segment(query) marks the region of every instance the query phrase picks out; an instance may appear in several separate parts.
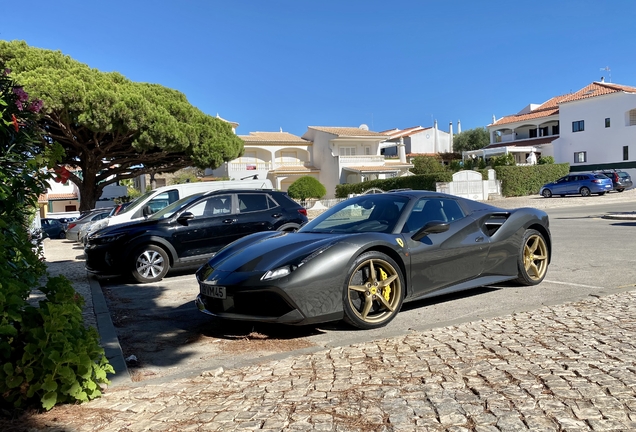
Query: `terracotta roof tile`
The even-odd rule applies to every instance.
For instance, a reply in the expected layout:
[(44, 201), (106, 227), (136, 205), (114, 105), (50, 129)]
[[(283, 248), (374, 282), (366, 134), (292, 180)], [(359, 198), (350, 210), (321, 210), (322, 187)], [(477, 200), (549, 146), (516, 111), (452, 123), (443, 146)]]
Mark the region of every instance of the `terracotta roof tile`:
[(294, 143), (306, 145), (312, 143), (298, 136), (285, 132), (250, 132), (250, 135), (238, 135), (242, 140), (247, 143), (287, 143), (285, 144)]
[(78, 197), (77, 193), (58, 193), (56, 194), (52, 193), (48, 193), (48, 199), (51, 200), (73, 200), (78, 199)]
[(390, 130), (381, 132), (381, 133), (389, 136), (389, 139), (393, 139), (403, 137), (407, 137), (423, 131), (434, 129), (431, 127), (425, 128), (421, 126), (414, 126), (416, 127), (411, 127), (403, 130), (397, 129)]
[(506, 116), (496, 121), (488, 126), (496, 126), (523, 121), (547, 117), (558, 114), (560, 104), (575, 101), (619, 92), (636, 93), (636, 87), (615, 84), (602, 82), (594, 82), (589, 85), (576, 92), (552, 98), (537, 108), (528, 113)]
[(308, 128), (340, 136), (341, 137), (371, 137), (386, 138), (386, 135), (381, 133), (371, 131), (358, 128), (359, 127), (327, 127), (309, 126)]

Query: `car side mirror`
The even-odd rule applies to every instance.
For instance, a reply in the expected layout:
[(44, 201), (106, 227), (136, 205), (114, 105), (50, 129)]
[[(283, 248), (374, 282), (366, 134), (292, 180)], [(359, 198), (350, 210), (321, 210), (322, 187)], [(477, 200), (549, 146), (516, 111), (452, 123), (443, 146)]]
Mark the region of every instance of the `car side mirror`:
[(437, 220), (435, 220), (427, 223), (420, 229), (411, 236), (412, 240), (419, 241), (423, 238), (430, 234), (436, 234), (446, 232), (449, 228), (449, 224), (445, 222)]
[(152, 210), (151, 210), (150, 206), (147, 205), (143, 207), (142, 211), (142, 215), (145, 217), (147, 217), (151, 215), (152, 214)]
[(195, 216), (190, 212), (184, 212), (184, 213), (180, 215), (177, 219), (177, 222), (183, 225), (188, 225), (188, 221), (194, 219)]

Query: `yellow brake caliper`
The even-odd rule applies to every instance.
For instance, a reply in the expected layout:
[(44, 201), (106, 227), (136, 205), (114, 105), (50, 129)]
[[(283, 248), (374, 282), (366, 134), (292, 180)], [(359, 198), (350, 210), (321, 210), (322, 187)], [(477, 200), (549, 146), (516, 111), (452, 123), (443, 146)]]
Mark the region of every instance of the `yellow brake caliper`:
[[(389, 301), (390, 299), (391, 288), (387, 285), (388, 286), (383, 287), (382, 294), (386, 301)], [(387, 273), (382, 269), (380, 267), (380, 279), (385, 281), (388, 277)]]

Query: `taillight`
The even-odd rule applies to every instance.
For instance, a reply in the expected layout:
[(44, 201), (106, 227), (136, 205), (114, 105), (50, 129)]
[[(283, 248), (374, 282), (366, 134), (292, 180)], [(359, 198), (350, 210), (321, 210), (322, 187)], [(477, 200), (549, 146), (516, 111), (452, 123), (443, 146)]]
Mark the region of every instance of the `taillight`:
[(67, 230), (69, 230), (73, 228), (73, 227), (77, 225), (76, 223), (69, 223), (67, 227)]
[(617, 182), (619, 181), (619, 177), (617, 173), (614, 173), (614, 181)]
[(590, 182), (597, 184), (603, 183), (602, 182), (602, 181), (598, 179), (595, 179)]
[(302, 208), (298, 209), (298, 212), (303, 215), (306, 216), (307, 216), (307, 210), (305, 208)]

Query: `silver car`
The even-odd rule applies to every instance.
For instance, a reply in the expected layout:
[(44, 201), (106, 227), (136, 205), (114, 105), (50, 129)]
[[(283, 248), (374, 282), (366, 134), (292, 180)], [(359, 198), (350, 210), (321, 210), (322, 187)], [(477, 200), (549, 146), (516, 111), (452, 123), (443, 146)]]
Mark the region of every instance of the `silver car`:
[(79, 240), (79, 231), (85, 224), (89, 223), (106, 218), (109, 214), (111, 210), (109, 207), (105, 209), (98, 209), (91, 212), (68, 224), (66, 234), (66, 238), (73, 241), (78, 242)]

